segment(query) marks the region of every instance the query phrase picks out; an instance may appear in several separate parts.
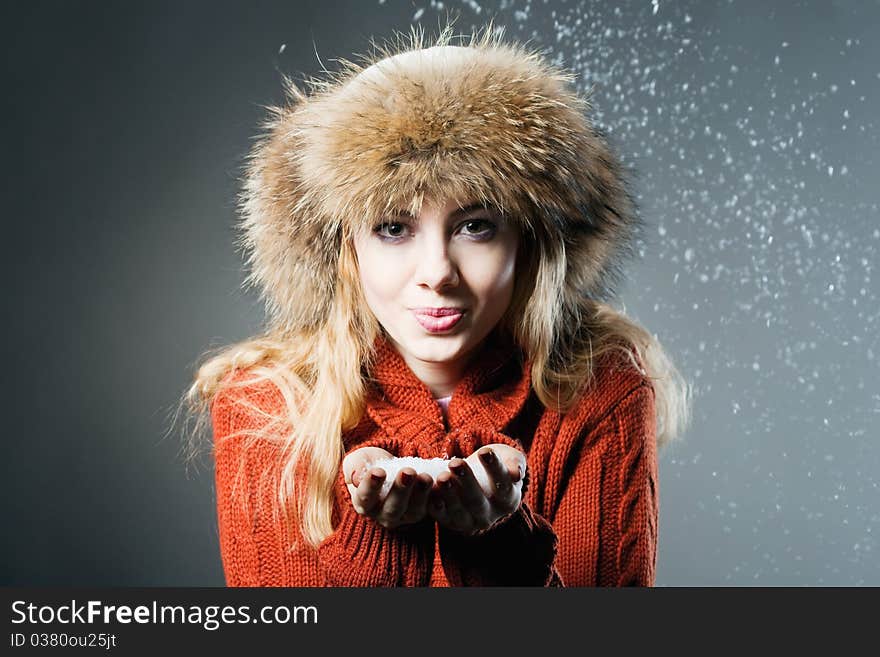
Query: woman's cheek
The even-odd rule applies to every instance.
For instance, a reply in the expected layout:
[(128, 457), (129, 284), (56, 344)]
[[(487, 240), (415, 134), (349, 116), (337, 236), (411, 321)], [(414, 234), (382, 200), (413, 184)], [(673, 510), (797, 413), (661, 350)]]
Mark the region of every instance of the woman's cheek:
[(380, 297), (387, 300), (392, 299), (404, 287), (411, 273), (411, 259), (409, 254), (405, 253), (403, 249), (387, 247), (383, 249), (377, 249), (370, 260), (369, 275), (371, 286)]
[(497, 292), (505, 289), (512, 284), (515, 272), (515, 259), (511, 257), (508, 252), (494, 254), (493, 258), (486, 258), (482, 260), (483, 265), (483, 269), (480, 273), (480, 280), (484, 283), (483, 287)]

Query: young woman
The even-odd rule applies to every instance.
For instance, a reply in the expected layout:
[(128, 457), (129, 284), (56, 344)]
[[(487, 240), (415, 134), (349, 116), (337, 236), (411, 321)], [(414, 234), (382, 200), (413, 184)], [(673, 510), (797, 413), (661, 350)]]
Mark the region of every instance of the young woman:
[[(573, 91), (571, 76), (489, 29), (455, 46), (448, 27), (430, 48), (419, 34), (358, 64), (342, 61), (342, 72), (307, 81), (309, 94), (287, 80), (288, 104), (271, 110), (266, 134), (251, 153), (242, 205), (241, 244), (269, 309), (265, 334), (226, 349), (203, 363), (187, 396), (197, 409), (210, 410), (214, 435), (219, 533), (223, 565), (229, 586), (652, 585), (658, 533), (657, 447), (684, 431), (689, 415), (688, 387), (652, 334), (609, 305), (640, 225), (616, 159), (588, 119), (588, 103)], [(389, 483), (379, 460), (398, 457), (448, 460), (448, 468), (435, 476), (405, 466)]]

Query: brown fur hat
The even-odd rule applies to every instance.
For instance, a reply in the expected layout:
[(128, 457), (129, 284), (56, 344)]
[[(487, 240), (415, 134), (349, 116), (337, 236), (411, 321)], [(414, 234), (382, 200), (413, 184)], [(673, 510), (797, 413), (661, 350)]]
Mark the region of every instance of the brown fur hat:
[(468, 45), (452, 45), (446, 29), (432, 47), (423, 48), (419, 38), (390, 50), (384, 49), (359, 65), (342, 59), (343, 69), (324, 80), (309, 79), (310, 94), (286, 79), (287, 105), (271, 108), (265, 134), (250, 153), (242, 201), (241, 245), (246, 252), (250, 267), (249, 283), (258, 285), (266, 299), (272, 326), (285, 332), (314, 331), (325, 322), (334, 297), (340, 243), (361, 228), (374, 225), (390, 209), (405, 209), (416, 214), (424, 197), (491, 204), (522, 227), (526, 244), (541, 244), (543, 256), (555, 259), (553, 276), (562, 308), (576, 308), (579, 294), (603, 301), (612, 295), (641, 224), (623, 181), (621, 167), (588, 118), (589, 102), (572, 88), (573, 77), (517, 43), (504, 43), (497, 32), (472, 37)]

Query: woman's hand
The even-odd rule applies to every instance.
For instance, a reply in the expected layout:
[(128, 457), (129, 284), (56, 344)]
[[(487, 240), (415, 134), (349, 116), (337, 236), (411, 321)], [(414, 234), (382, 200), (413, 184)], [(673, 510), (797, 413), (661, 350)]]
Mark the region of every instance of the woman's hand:
[(382, 468), (371, 468), (369, 464), (388, 458), (395, 458), (392, 454), (380, 448), (372, 447), (365, 447), (353, 451), (344, 457), (342, 466), (353, 507), (358, 514), (371, 518), (384, 527), (390, 529), (403, 525), (417, 522), (425, 517), (428, 495), (433, 484), (433, 478), (426, 473), (418, 474), (412, 467), (402, 468), (384, 500), (380, 495), (386, 474)]
[[(431, 492), (428, 513), (440, 524), (454, 531), (467, 535), (479, 533), (516, 511), (521, 503), (521, 487), (513, 485), (525, 475), (526, 457), (522, 452), (504, 444), (492, 444), (482, 447), (466, 459), (455, 458), (450, 461), (449, 468), (453, 474), (441, 473), (437, 478), (437, 484)], [(477, 459), (486, 470), (492, 494), (487, 495), (473, 473), (473, 468), (478, 466)]]

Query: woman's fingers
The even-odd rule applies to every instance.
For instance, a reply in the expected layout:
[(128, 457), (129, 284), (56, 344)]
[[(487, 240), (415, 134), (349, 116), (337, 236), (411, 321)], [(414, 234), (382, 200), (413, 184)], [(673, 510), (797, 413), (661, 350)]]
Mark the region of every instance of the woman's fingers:
[(428, 473), (419, 474), (412, 468), (404, 468), (397, 475), (386, 495), (382, 494), (387, 474), (381, 467), (367, 468), (361, 467), (357, 459), (351, 459), (346, 465), (353, 467), (350, 476), (351, 483), (347, 484), (352, 500), (352, 505), (357, 513), (371, 518), (379, 524), (389, 529), (404, 524), (418, 522), (426, 515), (428, 498), (434, 480)]
[(429, 498), (429, 513), (437, 522), (447, 527), (450, 522), (447, 499), (449, 499), (451, 488), (454, 484), (453, 479), (455, 478), (449, 473), (442, 473), (438, 475), (435, 486), (430, 493)]
[(448, 525), (448, 517), (446, 512), (445, 493), (441, 491), (445, 484), (441, 478), (444, 475), (440, 475), (437, 480), (435, 486), (429, 491), (427, 509), (428, 514), (435, 520), (442, 525)]
[(438, 522), (456, 531), (468, 533), (473, 530), (475, 523), (473, 516), (464, 506), (461, 500), (461, 485), (453, 474), (441, 473), (438, 477), (439, 498), (442, 504), (441, 510), (435, 517)]
[(482, 488), (465, 460), (456, 458), (450, 461), (449, 470), (454, 473), (459, 485), (457, 489), (458, 497), (461, 505), (474, 518), (476, 525), (483, 525), (488, 524), (490, 512), (489, 502)]
[(370, 464), (393, 456), (390, 453), (380, 448), (374, 447), (365, 447), (363, 448), (355, 449), (344, 457), (342, 463), (342, 468), (346, 484), (351, 484), (355, 487), (359, 486), (361, 480), (366, 473)]
[(388, 528), (397, 526), (407, 509), (411, 492), (416, 479), (416, 471), (412, 468), (403, 468), (395, 480), (376, 517), (377, 522)]
[(503, 461), (512, 482), (515, 483), (521, 480), (525, 473), (525, 469), (526, 465), (524, 459), (515, 458), (515, 459)]
[(404, 522), (415, 522), (422, 519), (426, 515), (428, 497), (433, 484), (433, 479), (428, 473), (422, 473), (417, 476), (410, 493), (409, 501), (407, 509), (401, 519)]
[(355, 509), (360, 515), (371, 515), (380, 503), (380, 492), (386, 476), (385, 470), (379, 468), (371, 468), (360, 481), (359, 484), (352, 497), (352, 502)]
[(478, 456), (486, 471), (491, 491), (490, 499), (495, 502), (505, 505), (510, 503), (511, 499), (514, 495), (513, 484), (513, 479), (508, 465), (501, 461), (493, 451), (492, 449), (487, 448), (478, 451)]

